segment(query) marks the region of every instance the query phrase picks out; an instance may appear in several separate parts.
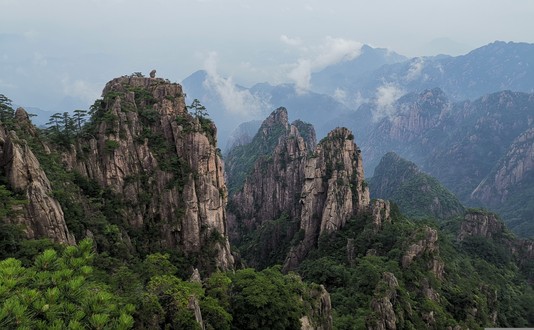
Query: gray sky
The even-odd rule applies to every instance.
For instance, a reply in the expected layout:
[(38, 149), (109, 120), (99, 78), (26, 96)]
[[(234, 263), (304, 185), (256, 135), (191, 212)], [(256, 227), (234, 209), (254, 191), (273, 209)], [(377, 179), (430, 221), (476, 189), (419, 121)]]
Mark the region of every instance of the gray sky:
[(52, 111), (67, 106), (86, 107), (99, 97), (104, 84), (113, 77), (140, 71), (146, 74), (155, 67), (158, 76), (179, 82), (198, 69), (206, 68), (243, 85), (266, 81), (273, 83), (296, 81), (332, 63), (357, 56), (361, 44), (390, 49), (406, 56), (434, 55), (440, 53), (459, 55), (496, 40), (534, 43), (534, 0), (439, 0), (373, 0), (331, 1), (305, 0), (192, 0), (188, 1), (152, 0), (0, 0), (0, 92), (19, 104), (40, 107)]

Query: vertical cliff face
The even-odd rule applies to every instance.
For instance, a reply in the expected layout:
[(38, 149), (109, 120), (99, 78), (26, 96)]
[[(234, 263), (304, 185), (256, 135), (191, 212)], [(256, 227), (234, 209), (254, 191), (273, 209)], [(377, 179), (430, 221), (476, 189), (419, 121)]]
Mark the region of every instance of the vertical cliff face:
[(471, 194), (471, 198), (493, 206), (506, 202), (512, 192), (518, 188), (523, 188), (532, 180), (534, 169), (534, 128), (530, 128), (522, 134), (518, 136), (510, 146), (506, 154), (499, 162), (496, 167), (479, 185)]
[(316, 245), (320, 235), (335, 231), (343, 227), (349, 218), (360, 212), (366, 211), (370, 201), (369, 192), (364, 183), (364, 177), (362, 161), (360, 152), (353, 140), (353, 134), (346, 128), (338, 128), (329, 133), (327, 137), (320, 142), (313, 155), (306, 162), (304, 170), (304, 182), (299, 203), (303, 204), (300, 218), (300, 229), (304, 233), (302, 241), (296, 246), (292, 248), (285, 263), (286, 269), (292, 269), (300, 263), (312, 247)]
[(374, 316), (369, 316), (367, 322), (367, 328), (374, 330), (397, 330), (397, 318), (395, 311), (394, 304), (396, 303), (397, 293), (399, 286), (398, 280), (393, 273), (388, 272), (384, 272), (375, 292), (375, 296), (371, 301), (371, 307), (374, 312)]
[(466, 213), (462, 222), (458, 236), (458, 240), (464, 240), (465, 238), (478, 236), (479, 237), (483, 237), (489, 239), (493, 238), (498, 235), (502, 235), (504, 231), (505, 227), (503, 223), (497, 219), (496, 215), (492, 213), (472, 211)]
[(146, 229), (156, 233), (152, 244), (164, 248), (177, 248), (187, 253), (200, 253), (207, 248), (215, 250), (215, 266), (224, 269), (232, 268), (233, 262), (227, 237), (225, 207), (227, 199), (227, 191), (223, 174), (223, 164), (216, 146), (216, 129), (212, 122), (201, 115), (194, 117), (188, 113), (181, 86), (158, 78), (122, 77), (110, 81), (104, 88), (102, 101), (94, 106), (91, 127), (87, 130), (86, 138), (78, 143), (76, 149), (64, 159), (70, 168), (110, 189), (123, 200), (126, 207), (119, 210), (132, 228)]
[[(308, 138), (309, 142), (302, 135), (297, 125), (288, 123), (287, 109), (279, 108), (272, 113), (263, 123), (248, 149), (242, 151), (244, 158), (257, 157), (252, 169), (242, 169), (251, 172), (242, 183), (243, 187), (231, 196), (231, 208), (236, 217), (240, 219), (241, 224), (249, 230), (254, 229), (266, 221), (277, 219), (285, 212), (291, 219), (300, 215), (301, 205), (295, 197), (300, 195), (304, 179), (304, 171), (305, 161), (309, 152), (309, 144), (315, 145), (315, 134), (312, 127), (311, 137)], [(228, 161), (231, 165), (239, 160), (235, 158), (238, 154), (234, 152)], [(264, 154), (254, 156), (260, 150), (265, 150)]]
[[(231, 221), (242, 235), (248, 235), (250, 239), (261, 242), (249, 248), (258, 250), (251, 254), (248, 248), (245, 252), (254, 265), (257, 258), (265, 259), (268, 255), (289, 253), (286, 262), (286, 270), (295, 267), (316, 244), (319, 236), (338, 230), (343, 227), (350, 218), (360, 212), (368, 211), (369, 205), (369, 193), (364, 181), (363, 165), (359, 149), (354, 142), (353, 134), (346, 128), (335, 129), (315, 147), (315, 129), (310, 125), (300, 121), (289, 124), (286, 109), (282, 108), (276, 110), (264, 121), (255, 137), (249, 144), (237, 147), (230, 151), (227, 158), (227, 171), (232, 191), (230, 199)], [(238, 246), (242, 237), (235, 237)], [(290, 240), (292, 246), (289, 250)]]
[[(69, 231), (66, 224), (63, 211), (58, 201), (54, 198), (50, 182), (42, 168), (38, 160), (25, 141), (20, 139), (14, 131), (9, 131), (1, 125), (0, 130), (0, 168), (3, 173), (10, 188), (15, 192), (24, 196), (28, 202), (19, 206), (20, 212), (7, 219), (8, 222), (22, 224), (28, 238), (49, 238), (60, 243), (75, 244), (75, 238)], [(15, 112), (15, 117), (18, 127), (29, 134), (35, 134), (35, 128), (31, 123), (27, 113), (20, 108)]]
[(330, 294), (326, 290), (322, 284), (316, 288), (310, 290), (309, 296), (313, 302), (309, 314), (301, 318), (301, 330), (329, 330), (333, 329), (332, 310)]
[(416, 259), (421, 257), (426, 254), (430, 256), (427, 267), (438, 279), (443, 279), (444, 265), (443, 261), (439, 257), (438, 232), (436, 229), (424, 225), (418, 233), (417, 231), (411, 239), (413, 243), (409, 245), (402, 259), (401, 264), (403, 268), (408, 268)]

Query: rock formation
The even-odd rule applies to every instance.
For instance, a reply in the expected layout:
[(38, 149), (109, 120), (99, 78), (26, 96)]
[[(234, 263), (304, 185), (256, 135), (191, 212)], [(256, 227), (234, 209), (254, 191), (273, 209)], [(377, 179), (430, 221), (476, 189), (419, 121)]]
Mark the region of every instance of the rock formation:
[[(369, 317), (367, 321), (367, 328), (374, 330), (397, 330), (397, 318), (395, 312), (394, 305), (399, 285), (397, 278), (392, 273), (384, 272), (381, 280), (377, 286), (375, 297), (371, 301), (371, 307), (374, 312), (374, 317)], [(378, 289), (379, 285), (383, 289)]]
[[(461, 221), (460, 228), (457, 234), (457, 240), (462, 241), (474, 237), (481, 237), (498, 244), (502, 245), (516, 257), (520, 264), (526, 264), (534, 260), (534, 241), (527, 239), (521, 239), (516, 237), (509, 232), (504, 224), (495, 213), (479, 210), (469, 210)], [(531, 281), (534, 279), (531, 275)]]
[(413, 238), (414, 242), (408, 248), (402, 258), (401, 264), (403, 268), (408, 268), (415, 259), (427, 254), (431, 256), (427, 266), (438, 279), (442, 279), (443, 277), (444, 264), (438, 257), (439, 252), (438, 239), (438, 231), (425, 225), (420, 232), (415, 233)]
[(330, 295), (326, 290), (322, 284), (317, 288), (310, 290), (309, 295), (313, 302), (310, 311), (310, 315), (303, 316), (300, 320), (301, 322), (301, 330), (331, 330), (333, 327), (332, 313), (332, 309)]
[(498, 219), (496, 214), (488, 212), (478, 211), (471, 211), (466, 213), (463, 220), (457, 237), (460, 241), (466, 238), (475, 236), (482, 237), (489, 239), (496, 238), (495, 235), (503, 235), (505, 227), (503, 223)]
[(370, 201), (368, 188), (364, 185), (364, 177), (362, 161), (360, 152), (354, 142), (352, 133), (347, 128), (337, 128), (331, 132), (317, 147), (312, 156), (306, 162), (304, 170), (304, 185), (302, 189), (300, 200), (302, 207), (300, 218), (300, 227), (304, 234), (302, 241), (290, 251), (285, 264), (286, 269), (290, 269), (296, 266), (317, 243), (319, 236), (341, 229), (350, 218), (360, 212), (366, 211)]
[(534, 177), (534, 128), (530, 128), (515, 139), (495, 168), (478, 186), (471, 194), (472, 199), (494, 207), (499, 206), (505, 203), (510, 199), (518, 198), (513, 194), (519, 191), (524, 191), (530, 184)]
[(380, 199), (376, 199), (371, 202), (370, 207), (370, 212), (372, 215), (372, 219), (375, 233), (377, 232), (382, 228), (385, 223), (391, 223), (391, 210), (390, 201)]
[[(28, 238), (49, 238), (60, 243), (75, 244), (75, 238), (69, 231), (66, 224), (63, 211), (59, 203), (54, 197), (50, 182), (36, 157), (25, 140), (20, 139), (14, 131), (9, 131), (4, 126), (0, 126), (0, 170), (5, 176), (9, 187), (15, 192), (24, 196), (28, 203), (17, 206), (21, 210), (7, 220), (8, 222), (22, 224), (25, 233)], [(20, 107), (15, 113), (16, 125), (27, 134), (36, 135), (36, 128), (31, 124), (28, 114)]]
[(215, 263), (218, 268), (227, 269), (234, 267), (227, 237), (225, 206), (227, 195), (223, 172), (223, 164), (216, 147), (216, 128), (211, 121), (201, 116), (194, 117), (187, 112), (182, 87), (159, 78), (121, 77), (111, 80), (104, 88), (103, 99), (94, 110), (92, 121), (92, 129), (65, 160), (69, 168), (111, 190), (128, 206), (120, 210), (122, 216), (132, 228), (150, 230), (157, 233), (154, 244), (163, 248), (179, 249), (187, 254), (198, 254), (207, 248), (216, 250)]
[[(289, 124), (286, 109), (280, 108), (275, 111), (265, 120), (253, 142), (257, 144), (259, 140), (264, 141), (277, 139), (271, 149), (266, 146), (258, 148), (267, 150), (265, 155), (258, 157), (250, 174), (246, 178), (242, 189), (236, 192), (231, 198), (232, 206), (236, 216), (240, 218), (242, 223), (248, 230), (252, 230), (266, 221), (279, 218), (285, 212), (292, 218), (300, 216), (301, 205), (294, 197), (300, 195), (304, 180), (304, 163), (309, 151), (305, 140), (296, 125)], [(229, 159), (229, 167), (231, 167), (233, 159)], [(313, 132), (312, 141), (314, 145), (315, 136)], [(256, 147), (251, 152), (256, 153)], [(277, 137), (269, 136), (274, 133)]]
[[(360, 152), (354, 141), (353, 135), (347, 128), (336, 128), (315, 147), (315, 134), (311, 125), (298, 121), (289, 125), (286, 109), (280, 108), (273, 112), (264, 122), (256, 135), (249, 144), (238, 147), (230, 151), (227, 160), (227, 168), (230, 185), (236, 188), (230, 199), (231, 218), (238, 231), (251, 232), (266, 222), (279, 218), (284, 212), (290, 221), (296, 220), (298, 226), (291, 230), (289, 239), (297, 234), (292, 241), (296, 244), (289, 252), (285, 262), (285, 269), (291, 269), (297, 265), (316, 244), (321, 234), (327, 234), (341, 229), (352, 216), (369, 210), (369, 192), (364, 182), (363, 166)], [(286, 244), (289, 242), (278, 242), (274, 245)]]

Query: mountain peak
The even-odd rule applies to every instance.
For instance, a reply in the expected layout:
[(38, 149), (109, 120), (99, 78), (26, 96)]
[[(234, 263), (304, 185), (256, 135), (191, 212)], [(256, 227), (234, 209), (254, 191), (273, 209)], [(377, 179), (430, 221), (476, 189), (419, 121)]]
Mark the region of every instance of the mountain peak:
[(262, 126), (270, 126), (274, 124), (281, 124), (285, 126), (289, 125), (289, 119), (287, 113), (287, 109), (283, 107), (281, 107), (271, 112), (271, 113), (268, 118), (264, 120)]

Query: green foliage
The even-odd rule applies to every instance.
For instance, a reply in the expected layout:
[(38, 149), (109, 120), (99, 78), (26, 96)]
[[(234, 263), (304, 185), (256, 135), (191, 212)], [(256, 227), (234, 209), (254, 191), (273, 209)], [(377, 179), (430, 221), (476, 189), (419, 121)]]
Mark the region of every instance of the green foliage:
[[(297, 244), (303, 237), (303, 232), (299, 232), (299, 221), (296, 219), (290, 219), (287, 214), (282, 214), (278, 219), (266, 221), (253, 231), (249, 232), (245, 232), (239, 242), (234, 242), (239, 248), (242, 258), (257, 269), (262, 269), (277, 264), (283, 263), (291, 246)], [(300, 237), (298, 234), (302, 234)]]
[(118, 141), (114, 140), (106, 140), (105, 143), (105, 148), (107, 152), (112, 152), (120, 146), (120, 144)]
[[(402, 267), (402, 259), (410, 245), (424, 238), (423, 226), (437, 226), (431, 223), (412, 222), (392, 211), (393, 223), (384, 225), (380, 231), (374, 233), (370, 220), (363, 216), (350, 220), (342, 230), (320, 238), (318, 246), (300, 266), (299, 272), (306, 281), (324, 284), (330, 293), (334, 310), (334, 329), (351, 329), (365, 327), (377, 316), (371, 306), (372, 298), (384, 296), (389, 289), (383, 279), (384, 272), (393, 273), (399, 284), (391, 301), (395, 310), (398, 328), (429, 328), (425, 315), (432, 312), (434, 316), (434, 327), (439, 329), (457, 325), (472, 328), (497, 326), (516, 327), (532, 326), (532, 306), (526, 303), (534, 298), (534, 292), (514, 262), (510, 251), (502, 243), (481, 238), (471, 238), (458, 243), (452, 231), (456, 226), (446, 225), (439, 234), (439, 251), (426, 252), (415, 258), (408, 267)], [(434, 260), (443, 261), (445, 266), (443, 279), (438, 279), (429, 266)], [(436, 302), (424, 296), (425, 287), (434, 290), (440, 297)], [(499, 315), (496, 323), (492, 323), (492, 314)]]
[(155, 276), (172, 275), (176, 274), (178, 269), (170, 261), (170, 255), (168, 254), (155, 253), (147, 256), (146, 257), (142, 264), (142, 268), (143, 274), (145, 278), (149, 279)]
[(0, 261), (0, 327), (5, 328), (50, 328), (70, 326), (74, 328), (90, 327), (96, 329), (114, 328), (129, 329), (133, 327), (134, 320), (131, 316), (134, 310), (134, 306), (122, 304), (120, 300), (110, 292), (104, 284), (92, 279), (91, 275), (93, 271), (91, 264), (93, 257), (93, 246), (90, 240), (80, 241), (79, 247), (67, 247), (60, 256), (55, 250), (49, 249), (36, 256), (33, 266), (26, 268), (22, 266), (19, 260), (11, 258)]
[(245, 269), (237, 271), (230, 277), (232, 282), (230, 289), (230, 302), (232, 314), (234, 317), (232, 325), (234, 329), (296, 329), (300, 328), (300, 318), (303, 313), (303, 306), (298, 294), (302, 292), (304, 287), (302, 282), (291, 276), (283, 276), (280, 272), (279, 268), (269, 268), (257, 273), (252, 269)]
[(192, 112), (195, 117), (202, 118), (209, 116), (205, 107), (205, 106), (202, 105), (198, 99), (194, 99), (194, 100), (191, 105), (187, 106), (187, 110), (188, 108)]
[(51, 116), (45, 131), (47, 137), (55, 144), (60, 147), (67, 148), (75, 142), (75, 138), (81, 136), (83, 125), (86, 120), (85, 118), (88, 112), (84, 110), (74, 110), (74, 116), (71, 116), (68, 112), (60, 113), (56, 113)]
[(146, 290), (138, 317), (144, 328), (163, 328), (170, 327), (176, 329), (200, 329), (200, 325), (196, 322), (193, 310), (188, 307), (192, 299), (200, 299), (203, 295), (203, 290), (200, 284), (188, 282), (182, 280), (172, 275), (163, 275), (161, 276), (154, 276), (147, 285)]
[(0, 93), (0, 122), (4, 125), (10, 130), (14, 128), (15, 126), (14, 115), (15, 111), (14, 110), (11, 106), (11, 100), (4, 95)]

